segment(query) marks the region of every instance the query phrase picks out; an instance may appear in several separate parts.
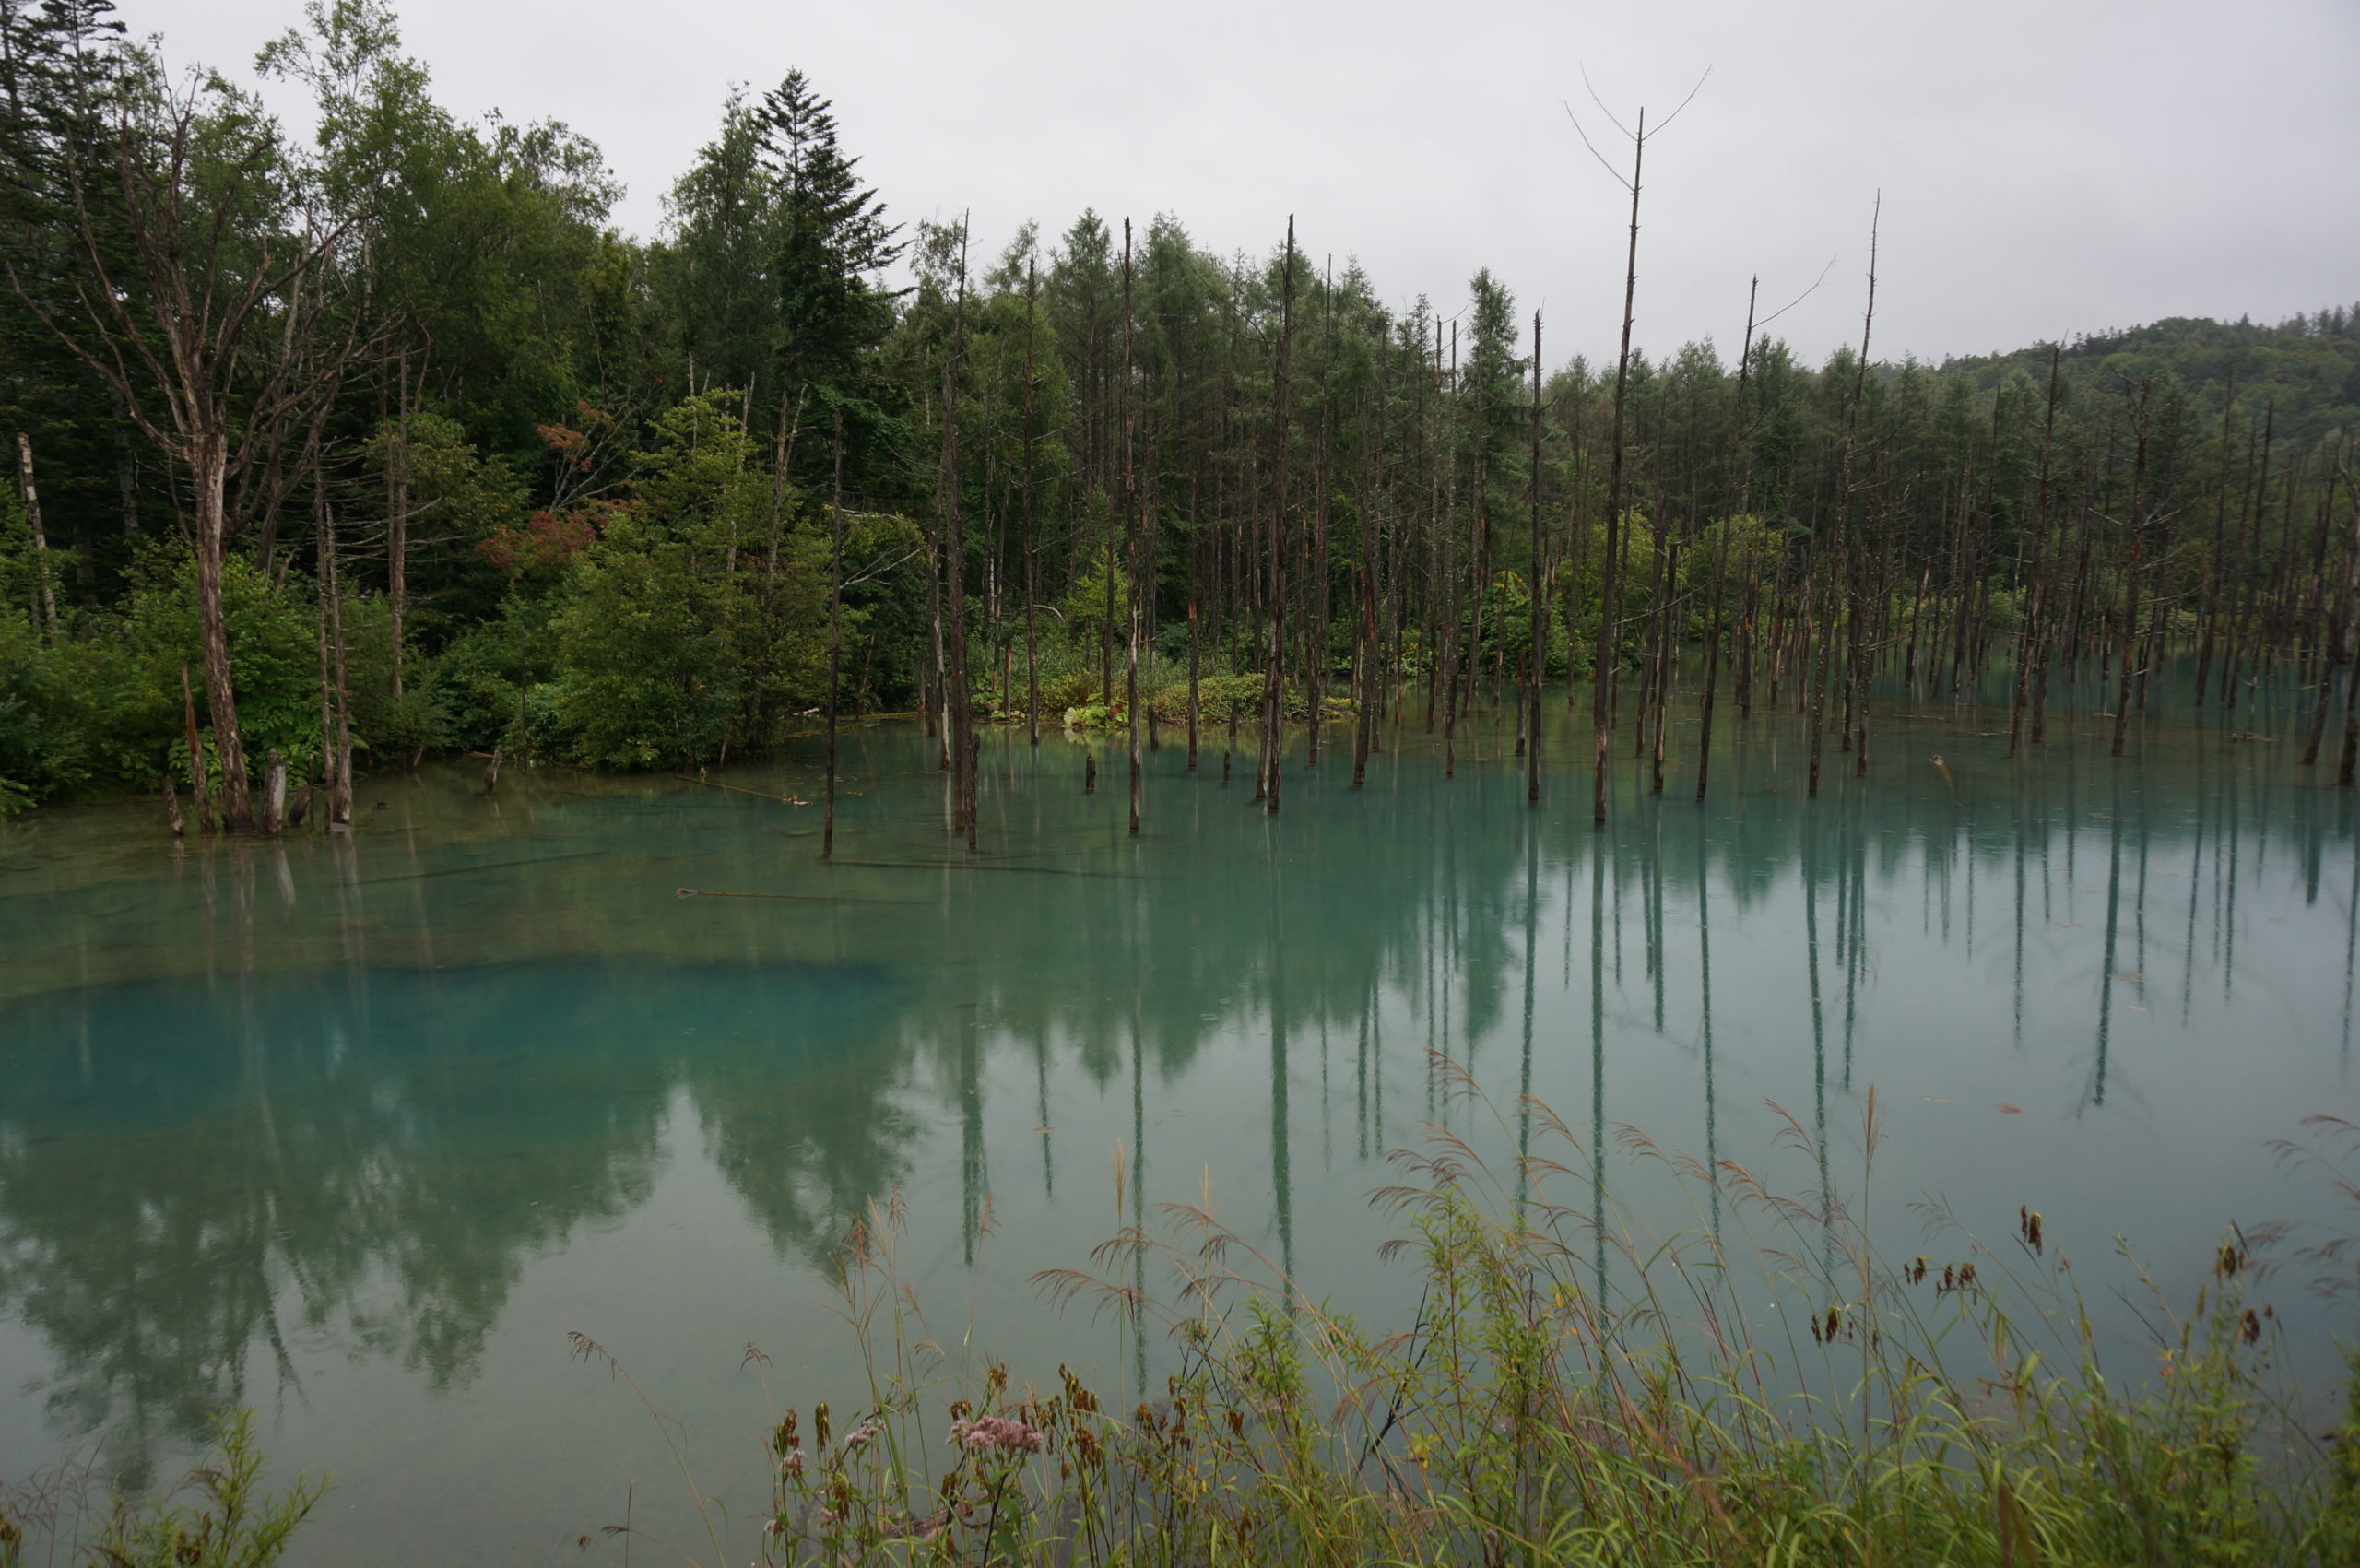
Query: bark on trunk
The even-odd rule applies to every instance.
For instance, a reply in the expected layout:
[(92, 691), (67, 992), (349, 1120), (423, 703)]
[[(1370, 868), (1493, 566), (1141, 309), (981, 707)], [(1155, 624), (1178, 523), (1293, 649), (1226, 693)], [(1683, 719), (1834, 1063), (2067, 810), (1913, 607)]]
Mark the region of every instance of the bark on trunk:
[(227, 435), (210, 430), (194, 441), (193, 480), (201, 652), (208, 710), (222, 781), (222, 814), (225, 830), (235, 832), (252, 832), (256, 826), (230, 668), (223, 599), (223, 573), (226, 528)]

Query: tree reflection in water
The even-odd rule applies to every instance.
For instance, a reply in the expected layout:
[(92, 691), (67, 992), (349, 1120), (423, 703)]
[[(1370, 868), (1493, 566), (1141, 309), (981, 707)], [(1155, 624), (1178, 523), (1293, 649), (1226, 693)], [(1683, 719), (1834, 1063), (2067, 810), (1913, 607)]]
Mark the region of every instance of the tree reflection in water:
[[(1404, 735), (1361, 794), (1309, 773), (1277, 824), (1162, 752), (1138, 841), (1115, 805), (1068, 787), (1080, 753), (991, 739), (982, 855), (947, 851), (927, 816), (936, 781), (914, 736), (864, 731), (834, 867), (784, 807), (681, 783), (525, 775), (494, 805), (460, 772), (381, 782), (357, 841), (162, 847), (132, 810), (60, 813), (16, 831), (0, 860), (0, 1314), (30, 1328), (39, 1359), (0, 1369), (37, 1391), (57, 1434), (102, 1432), (126, 1469), (198, 1439), (220, 1407), (301, 1395), (291, 1346), (315, 1343), (403, 1367), (438, 1394), (480, 1378), (490, 1335), (533, 1263), (641, 1211), (671, 1163), (703, 1161), (777, 1255), (820, 1269), (862, 1203), (910, 1179), (937, 1128), (960, 1192), (911, 1195), (960, 1227), (964, 1265), (988, 1201), (1036, 1208), (1077, 1255), (1112, 1225), (1092, 1182), (1118, 1138), (1130, 1173), (1125, 1221), (1196, 1192), (1200, 1166), (1268, 1212), (1272, 1252), (1294, 1267), (1331, 1268), (1385, 1155), (1425, 1117), (1466, 1123), (1422, 1059), (1428, 1043), (1459, 1056), (1509, 1107), (1528, 1088), (1588, 1133), (1597, 1181), (1636, 1182), (1608, 1147), (1625, 1119), (1698, 1153), (1754, 1159), (1767, 1096), (1827, 1127), (1871, 1079), (1912, 1102), (1950, 1102), (1954, 1079), (2056, 1082), (2025, 1159), (2047, 1179), (2219, 1117), (2222, 1072), (2255, 1123), (2282, 1133), (2348, 1073), (2354, 900), (2352, 822), (2338, 796), (2271, 760), (2194, 735), (2125, 766), (2060, 741), (2035, 764), (1988, 765), (1945, 726), (1946, 771), (1909, 770), (1907, 723), (1892, 721), (1885, 775), (1800, 801), (1771, 719), (1729, 743), (1710, 805), (1626, 797), (1603, 834), (1580, 812), (1524, 808), (1519, 773), (1463, 761), (1451, 781)], [(2223, 1197), (2259, 1218), (2274, 1200), (2256, 1146)], [(1929, 1122), (1925, 1170), (1970, 1146)], [(2170, 1191), (2170, 1161), (2111, 1179)], [(678, 887), (795, 897), (678, 899)]]

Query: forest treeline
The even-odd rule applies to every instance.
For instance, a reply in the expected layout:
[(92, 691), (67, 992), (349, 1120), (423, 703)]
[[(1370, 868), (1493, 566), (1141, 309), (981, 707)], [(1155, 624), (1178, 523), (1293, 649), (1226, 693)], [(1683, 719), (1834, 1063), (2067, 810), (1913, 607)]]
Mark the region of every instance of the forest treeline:
[[(2308, 756), (2345, 704), (2360, 567), (2360, 308), (2261, 325), (2185, 320), (1939, 366), (1880, 361), (1866, 301), (1858, 346), (1807, 366), (1772, 331), (1770, 301), (1730, 301), (1738, 348), (1632, 348), (1628, 292), (1615, 360), (1557, 359), (1502, 278), (1478, 270), (1463, 309), (1385, 303), (1378, 282), (1279, 215), (1261, 254), (1216, 256), (1173, 218), (1081, 217), (984, 247), (962, 221), (896, 225), (802, 74), (731, 97), (649, 242), (616, 229), (617, 184), (595, 146), (560, 124), (466, 119), (442, 107), (378, 0), (315, 0), (255, 69), (313, 100), (317, 137), (292, 139), (248, 88), (175, 68), (127, 37), (105, 0), (0, 0), (0, 418), (15, 468), (0, 548), (0, 807), (136, 788), (188, 790), (200, 822), (269, 831), (305, 809), (348, 821), (351, 772), (459, 750), (610, 767), (676, 767), (761, 754), (840, 713), (917, 710), (941, 737), (956, 824), (973, 833), (977, 719), (1121, 731), (1137, 771), (1141, 737), (1233, 751), (1276, 810), (1290, 730), (1358, 768), (1406, 716), (1452, 745), (1471, 713), (1514, 737), (1530, 780), (1578, 778), (1602, 819), (1610, 765), (1706, 787), (1712, 719), (1776, 704), (1810, 714), (1811, 788), (1828, 748), (1866, 768), (1872, 687), (1896, 678), (1933, 691), (2012, 671), (2015, 740), (2037, 745), (2055, 672), (2115, 682), (2118, 750), (2166, 649), (2187, 648), (2216, 704), (2283, 660), (2319, 678)], [(1555, 683), (1592, 718), (1581, 757), (1542, 759), (1527, 718)], [(1598, 220), (1628, 236), (1638, 289), (1646, 275), (1636, 195)], [(1701, 707), (1705, 740), (1667, 757), (1667, 735)]]

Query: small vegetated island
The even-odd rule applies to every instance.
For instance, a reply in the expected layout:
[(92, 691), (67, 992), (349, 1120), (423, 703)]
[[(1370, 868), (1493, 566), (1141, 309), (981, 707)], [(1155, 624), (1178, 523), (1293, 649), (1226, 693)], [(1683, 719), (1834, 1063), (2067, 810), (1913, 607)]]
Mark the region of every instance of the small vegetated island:
[[(1619, 351), (1552, 359), (1548, 323), (1484, 269), (1459, 308), (1402, 301), (1280, 214), (1258, 253), (1214, 255), (1170, 214), (997, 233), (892, 218), (804, 75), (731, 97), (651, 241), (620, 233), (600, 150), (566, 126), (453, 113), (375, 0), (315, 3), (257, 66), (317, 116), (297, 138), (246, 88), (173, 68), (94, 0), (0, 5), (0, 414), (15, 478), (0, 501), (0, 1357), (1, 1563), (346, 1562), (672, 1550), (698, 1562), (2348, 1563), (2360, 1558), (2360, 1419), (2340, 1404), (2354, 1296), (2352, 1058), (2360, 619), (2360, 312), (2160, 323), (1933, 365), (1880, 358), (1871, 259), (1853, 345), (1804, 364), (1758, 288), (1734, 348), (1634, 345), (1648, 122), (1593, 147), (1627, 195)], [(755, 1263), (678, 1250), (678, 1212)], [(567, 1463), (547, 1428), (616, 1430)]]

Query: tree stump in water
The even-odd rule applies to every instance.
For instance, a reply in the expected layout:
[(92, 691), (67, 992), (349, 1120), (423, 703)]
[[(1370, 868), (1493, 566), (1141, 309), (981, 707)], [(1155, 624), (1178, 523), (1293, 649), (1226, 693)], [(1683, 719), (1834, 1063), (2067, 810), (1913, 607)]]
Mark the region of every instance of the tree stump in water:
[(276, 747), (268, 752), (266, 767), (261, 830), (265, 834), (277, 834), (286, 813), (288, 791), (288, 771), (283, 756)]

